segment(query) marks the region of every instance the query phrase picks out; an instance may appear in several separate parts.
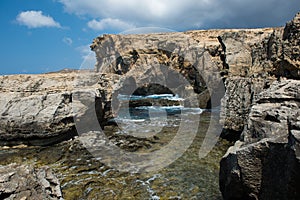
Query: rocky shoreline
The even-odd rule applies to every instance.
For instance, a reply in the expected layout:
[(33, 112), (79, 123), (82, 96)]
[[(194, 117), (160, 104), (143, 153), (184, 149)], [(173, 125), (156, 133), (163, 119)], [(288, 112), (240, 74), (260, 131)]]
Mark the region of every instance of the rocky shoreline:
[[(47, 146), (74, 138), (78, 135), (77, 123), (85, 124), (88, 132), (97, 129), (90, 118), (94, 116), (102, 128), (108, 126), (120, 108), (118, 94), (130, 95), (175, 94), (186, 98), (182, 105), (197, 105), (201, 108), (210, 108), (221, 107), (220, 121), (223, 125), (222, 137), (237, 142), (226, 153), (220, 163), (220, 188), (224, 199), (299, 199), (300, 167), (300, 123), (300, 12), (292, 21), (287, 23), (285, 27), (274, 28), (192, 31), (181, 33), (171, 33), (136, 35), (106, 35), (96, 38), (91, 46), (97, 57), (95, 72), (87, 71), (75, 71), (36, 75), (22, 75), (0, 76), (0, 146), (30, 145)], [(11, 199), (18, 198), (19, 193), (28, 198), (28, 187), (20, 187), (13, 192), (6, 189), (7, 182), (16, 180), (6, 176), (19, 177), (18, 173), (24, 174), (19, 179), (23, 181), (27, 173), (37, 186), (31, 190), (31, 195), (36, 194), (32, 191), (42, 191), (43, 198), (56, 199), (63, 198), (58, 190), (59, 184), (52, 174), (46, 170), (30, 169), (26, 166), (16, 166), (13, 171), (11, 165), (0, 166), (0, 197)], [(131, 106), (153, 105), (153, 100), (141, 102), (131, 101)], [(218, 87), (224, 83), (225, 86), (223, 90)], [(170, 104), (170, 100), (159, 103)], [(14, 184), (24, 185), (22, 181)], [(40, 174), (44, 174), (45, 178), (40, 178)], [(173, 106), (179, 104), (172, 102)]]

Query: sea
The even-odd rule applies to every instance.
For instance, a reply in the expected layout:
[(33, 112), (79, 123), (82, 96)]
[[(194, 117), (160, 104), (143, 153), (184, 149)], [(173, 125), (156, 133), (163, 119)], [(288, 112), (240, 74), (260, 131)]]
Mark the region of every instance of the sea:
[[(165, 199), (222, 199), (219, 189), (219, 162), (231, 144), (219, 138), (207, 155), (199, 158), (199, 151), (205, 140), (212, 116), (217, 111), (209, 109), (191, 108), (180, 105), (143, 105), (131, 108), (126, 105), (120, 108), (114, 122), (114, 126), (105, 127), (103, 131), (116, 147), (129, 154), (134, 153), (140, 156), (146, 155), (152, 155), (149, 166), (137, 163), (141, 170), (134, 171), (126, 169), (124, 161), (113, 165), (105, 161), (104, 156), (94, 155), (84, 146), (79, 138), (53, 145), (44, 147), (36, 146), (19, 146), (7, 148), (2, 147), (0, 151), (0, 165), (12, 163), (26, 164), (38, 168), (46, 165), (50, 166), (60, 181), (63, 199), (148, 199), (152, 200)], [(166, 99), (172, 101), (185, 101), (177, 95), (169, 94), (154, 94), (146, 96), (122, 95), (118, 96), (119, 101), (129, 102), (131, 100), (137, 101), (147, 99)], [(161, 154), (154, 154), (157, 152), (164, 152)]]

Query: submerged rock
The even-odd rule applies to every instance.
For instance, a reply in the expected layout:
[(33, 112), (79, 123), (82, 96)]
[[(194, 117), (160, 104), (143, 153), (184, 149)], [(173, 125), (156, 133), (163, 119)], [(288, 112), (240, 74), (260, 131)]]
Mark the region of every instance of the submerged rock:
[(51, 169), (45, 166), (41, 168), (34, 168), (30, 166), (26, 165), (21, 165), (13, 163), (5, 166), (0, 166), (0, 198), (4, 200), (21, 199), (38, 199), (53, 200), (62, 199), (62, 195), (59, 181), (53, 173)]

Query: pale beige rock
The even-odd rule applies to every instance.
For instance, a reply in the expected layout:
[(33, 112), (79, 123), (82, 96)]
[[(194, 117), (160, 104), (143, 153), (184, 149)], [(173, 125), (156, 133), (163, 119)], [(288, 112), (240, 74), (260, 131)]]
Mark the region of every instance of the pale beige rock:
[[(98, 74), (94, 73), (80, 72), (82, 73), (69, 72), (71, 73), (56, 73), (36, 75), (22, 75), (0, 76), (0, 90), (1, 94), (0, 99), (0, 144), (5, 145), (16, 145), (20, 143), (35, 145), (45, 145), (50, 144), (74, 137), (76, 133), (73, 116), (85, 113), (89, 107), (79, 103), (75, 105), (73, 102), (73, 97), (74, 93), (83, 92), (87, 90), (94, 92), (95, 96), (97, 95)], [(74, 113), (74, 107), (81, 112)]]

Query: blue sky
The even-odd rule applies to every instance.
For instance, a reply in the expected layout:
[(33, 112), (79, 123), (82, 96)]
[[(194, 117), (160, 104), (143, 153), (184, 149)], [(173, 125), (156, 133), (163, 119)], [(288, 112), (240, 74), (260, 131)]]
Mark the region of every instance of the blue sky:
[(155, 27), (166, 28), (178, 31), (182, 31), (194, 29), (225, 28), (248, 28), (282, 26), (300, 10), (300, 0), (294, 0), (211, 0), (90, 0), (0, 0), (0, 24), (1, 28), (0, 47), (1, 52), (0, 69), (0, 74), (41, 73), (60, 70), (66, 68), (79, 69), (83, 61), (89, 53), (89, 46), (94, 38), (105, 33), (119, 33), (133, 28), (144, 27)]

